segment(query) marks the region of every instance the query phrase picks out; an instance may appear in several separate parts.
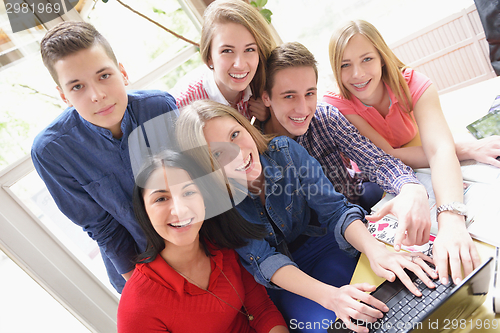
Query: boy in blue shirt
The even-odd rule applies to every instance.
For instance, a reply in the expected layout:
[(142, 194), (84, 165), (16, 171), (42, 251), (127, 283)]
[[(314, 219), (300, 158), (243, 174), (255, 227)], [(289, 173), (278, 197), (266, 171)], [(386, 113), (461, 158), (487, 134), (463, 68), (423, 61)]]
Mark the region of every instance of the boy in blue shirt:
[[(161, 114), (173, 121), (177, 116), (175, 99), (164, 91), (132, 91), (127, 93), (125, 88), (128, 84), (127, 74), (123, 66), (119, 64), (108, 42), (92, 25), (82, 22), (63, 22), (49, 31), (41, 41), (42, 60), (57, 84), (57, 89), (68, 108), (35, 138), (31, 153), (34, 166), (60, 209), (70, 220), (83, 228), (98, 244), (111, 282), (118, 292), (122, 290), (126, 280), (133, 273), (135, 256), (145, 250), (146, 242), (145, 237), (135, 218), (131, 202), (134, 179), (129, 150), (129, 136), (133, 130)], [(163, 133), (167, 141), (169, 133)]]

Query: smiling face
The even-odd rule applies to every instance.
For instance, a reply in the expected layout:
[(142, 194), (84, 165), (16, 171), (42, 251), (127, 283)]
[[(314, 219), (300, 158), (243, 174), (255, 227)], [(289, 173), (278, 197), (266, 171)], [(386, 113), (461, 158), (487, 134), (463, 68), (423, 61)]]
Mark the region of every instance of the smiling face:
[(57, 61), (54, 65), (60, 85), (57, 88), (63, 101), (69, 106), (74, 106), (77, 111), (84, 119), (97, 126), (109, 129), (114, 137), (121, 138), (121, 122), (127, 106), (128, 99), (125, 87), (128, 83), (126, 73), (122, 65), (118, 67), (109, 57), (101, 46), (97, 45), (90, 48), (79, 51)]
[(244, 91), (248, 86), (254, 77), (258, 67), (259, 59), (258, 48), (255, 39), (249, 31), (242, 25), (235, 23), (217, 23), (211, 45), (210, 57), (208, 62), (209, 66), (213, 66), (215, 82), (223, 95), (230, 102), (235, 102), (240, 92)]
[(377, 50), (366, 37), (360, 34), (356, 34), (351, 38), (346, 47), (342, 58), (341, 73), (342, 83), (348, 91), (364, 103), (370, 105), (377, 103), (381, 99), (384, 92), (384, 87), (382, 79), (382, 60)]
[[(204, 132), (205, 138), (213, 154), (221, 163), (224, 167), (227, 177), (234, 179), (239, 182), (247, 185), (251, 187), (252, 182), (258, 179), (262, 172), (262, 168), (258, 150), (254, 140), (247, 130), (231, 117), (218, 117), (208, 120), (204, 127)], [(233, 145), (237, 146), (239, 149), (239, 153), (235, 159), (231, 156), (235, 156)], [(226, 160), (225, 155), (228, 154), (232, 157)]]
[(159, 235), (165, 240), (166, 248), (172, 244), (179, 247), (199, 244), (199, 233), (205, 217), (205, 207), (203, 198), (199, 189), (185, 170), (177, 168), (166, 167), (155, 170), (146, 183), (143, 194), (145, 209), (154, 228)]
[(294, 138), (303, 134), (306, 132), (316, 109), (317, 99), (317, 79), (315, 71), (312, 67), (290, 67), (276, 72), (274, 79), (274, 84), (271, 90), (271, 96), (266, 92), (263, 93), (263, 100), (265, 105), (271, 108), (271, 120), (274, 130), (281, 129), (278, 133)]

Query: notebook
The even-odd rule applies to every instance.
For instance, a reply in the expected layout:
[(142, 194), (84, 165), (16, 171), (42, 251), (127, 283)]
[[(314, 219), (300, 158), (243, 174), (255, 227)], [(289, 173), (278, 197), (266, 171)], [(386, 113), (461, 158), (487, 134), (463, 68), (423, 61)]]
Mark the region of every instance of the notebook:
[(493, 135), (500, 135), (500, 95), (496, 96), (496, 97), (487, 114), (481, 118), (466, 126), (466, 127), (472, 135), (478, 139), (481, 139)]
[[(406, 271), (414, 283), (422, 292), (422, 297), (415, 297), (397, 278), (395, 282), (384, 281), (371, 295), (385, 303), (390, 309), (385, 316), (374, 323), (369, 323), (365, 325), (370, 329), (370, 333), (388, 333), (429, 332), (446, 332), (457, 328), (454, 324), (463, 322), (467, 325), (467, 318), (485, 301), (489, 288), (494, 262), (492, 256), (476, 269), (458, 285), (454, 285), (451, 281), (448, 285), (441, 284), (438, 280), (434, 281), (436, 288), (429, 288), (412, 272)], [(344, 333), (351, 332), (342, 321), (338, 320), (328, 329), (328, 333)]]

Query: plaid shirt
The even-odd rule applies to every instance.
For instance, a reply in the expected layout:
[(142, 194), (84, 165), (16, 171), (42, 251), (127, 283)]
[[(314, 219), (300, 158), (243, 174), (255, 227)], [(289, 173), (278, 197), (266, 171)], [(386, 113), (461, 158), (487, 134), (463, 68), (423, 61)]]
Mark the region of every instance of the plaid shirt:
[[(332, 183), (337, 191), (345, 195), (352, 203), (358, 203), (361, 192), (361, 180), (368, 178), (368, 180), (376, 183), (389, 193), (398, 194), (405, 183), (420, 183), (416, 177), (412, 169), (404, 164), (398, 159), (386, 153), (361, 134), (335, 107), (325, 103), (318, 103), (315, 114), (306, 133), (296, 138), (296, 141), (308, 151), (310, 155), (317, 159), (324, 169), (325, 174)], [(342, 154), (354, 161), (363, 173), (351, 175), (345, 166)]]

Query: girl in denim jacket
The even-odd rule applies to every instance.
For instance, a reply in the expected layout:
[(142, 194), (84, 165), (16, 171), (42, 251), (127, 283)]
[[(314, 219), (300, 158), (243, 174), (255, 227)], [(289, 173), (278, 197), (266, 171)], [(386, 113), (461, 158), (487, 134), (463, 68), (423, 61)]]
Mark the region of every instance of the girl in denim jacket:
[(420, 296), (420, 292), (413, 284), (403, 269), (411, 270), (430, 287), (434, 285), (427, 275), (436, 278), (436, 273), (423, 261), (431, 258), (420, 255), (392, 252), (370, 235), (364, 224), (364, 211), (359, 206), (349, 203), (342, 194), (337, 193), (316, 160), (308, 154), (304, 148), (288, 137), (265, 137), (242, 116), (231, 108), (209, 100), (195, 102), (184, 109), (177, 123), (176, 131), (182, 150), (209, 145), (212, 168), (221, 168), (230, 182), (230, 190), (243, 189), (247, 191), (247, 196), (235, 206), (242, 216), (252, 223), (264, 225), (267, 231), (265, 239), (249, 241), (248, 245), (237, 250), (244, 266), (258, 282), (266, 286), (271, 297), (284, 316), (290, 328), (295, 329), (307, 328), (309, 332), (324, 332), (337, 316), (357, 332), (368, 332), (368, 328), (352, 324), (350, 320), (355, 319), (373, 322), (389, 310), (385, 304), (366, 293), (373, 291), (376, 287), (366, 283), (349, 285), (357, 260), (358, 251), (365, 253), (374, 272), (381, 277), (393, 281), (397, 276), (415, 294)]

